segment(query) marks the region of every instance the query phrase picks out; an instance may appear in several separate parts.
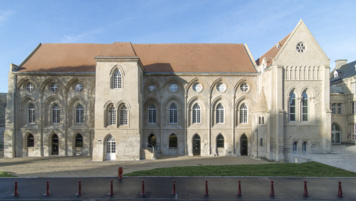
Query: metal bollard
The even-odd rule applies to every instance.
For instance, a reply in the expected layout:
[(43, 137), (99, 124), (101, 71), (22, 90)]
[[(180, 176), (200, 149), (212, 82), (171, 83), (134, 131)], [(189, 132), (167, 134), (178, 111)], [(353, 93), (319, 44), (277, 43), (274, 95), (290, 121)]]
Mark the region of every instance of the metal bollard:
[(15, 196), (19, 196), (18, 189), (18, 183), (19, 182), (15, 181), (15, 187), (14, 194), (11, 195)]
[(208, 181), (205, 181), (205, 196), (209, 196), (208, 189)]
[(44, 196), (48, 196), (52, 194), (51, 193), (49, 189), (49, 181), (47, 181), (46, 184), (46, 193), (45, 191)]
[(77, 196), (81, 196), (82, 195), (81, 186), (81, 181), (79, 181), (78, 184), (78, 193), (76, 193)]
[(141, 195), (144, 196), (146, 195), (145, 191), (144, 182), (142, 179), (142, 186)]
[(303, 195), (304, 197), (308, 197), (307, 183), (308, 182), (304, 181), (304, 191)]
[(237, 196), (242, 196), (241, 189), (241, 182), (239, 179), (238, 184), (238, 191)]
[(113, 190), (113, 181), (111, 181), (110, 184), (110, 192), (108, 194), (109, 196), (113, 196), (114, 195)]
[(172, 195), (175, 196), (176, 195), (175, 182), (177, 181), (173, 180), (173, 186)]

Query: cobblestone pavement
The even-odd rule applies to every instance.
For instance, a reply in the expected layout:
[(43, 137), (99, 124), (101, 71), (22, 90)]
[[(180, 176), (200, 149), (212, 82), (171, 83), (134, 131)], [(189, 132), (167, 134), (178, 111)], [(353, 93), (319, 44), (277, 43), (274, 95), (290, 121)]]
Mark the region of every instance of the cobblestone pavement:
[(0, 171), (11, 173), (20, 177), (104, 177), (110, 177), (117, 176), (118, 167), (123, 167), (124, 173), (128, 173), (136, 171), (143, 170), (165, 167), (186, 166), (215, 165), (225, 165), (248, 164), (261, 164), (272, 163), (264, 160), (259, 160), (244, 156), (240, 157), (233, 156), (229, 157), (194, 157), (183, 156), (179, 157), (171, 157), (152, 160), (130, 161), (125, 162), (113, 161), (93, 162), (90, 157), (36, 157), (12, 158), (8, 159), (0, 158)]

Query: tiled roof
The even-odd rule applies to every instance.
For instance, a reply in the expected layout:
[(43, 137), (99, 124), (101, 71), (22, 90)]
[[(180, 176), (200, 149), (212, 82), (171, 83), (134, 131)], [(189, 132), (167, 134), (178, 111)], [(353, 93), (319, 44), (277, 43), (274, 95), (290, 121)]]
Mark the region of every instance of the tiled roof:
[(356, 75), (356, 61), (353, 61), (353, 62), (343, 65), (338, 69), (336, 71), (338, 72), (338, 76), (336, 77), (335, 78), (333, 74), (332, 77), (331, 75), (330, 82), (338, 81), (336, 80), (341, 80), (345, 78), (351, 77), (355, 75)]
[(277, 45), (273, 46), (272, 48), (259, 58), (256, 60), (256, 64), (259, 65), (260, 65), (264, 57), (267, 61), (267, 66), (270, 66), (272, 63), (272, 59), (276, 57), (278, 53), (283, 46), (289, 37), (290, 35), (289, 33), (287, 36), (280, 41), (278, 42), (279, 46), (277, 49)]
[(141, 61), (144, 67), (144, 72), (248, 72), (256, 72), (255, 68), (243, 44), (142, 44), (120, 43), (115, 43), (111, 44), (43, 44), (26, 60), (21, 65), (19, 71), (24, 72), (95, 72), (96, 62), (94, 57), (126, 57), (137, 56)]

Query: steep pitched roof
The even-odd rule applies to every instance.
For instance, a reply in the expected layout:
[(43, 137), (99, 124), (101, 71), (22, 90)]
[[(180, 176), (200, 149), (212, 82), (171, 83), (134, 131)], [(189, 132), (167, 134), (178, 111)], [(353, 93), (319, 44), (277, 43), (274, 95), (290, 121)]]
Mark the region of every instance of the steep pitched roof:
[(285, 37), (269, 50), (266, 53), (256, 60), (257, 65), (260, 65), (262, 62), (263, 58), (266, 58), (267, 62), (267, 66), (270, 66), (272, 63), (272, 59), (274, 59), (277, 55), (287, 40), (291, 34), (290, 32), (286, 37)]
[(248, 72), (256, 72), (253, 62), (248, 53), (244, 45), (240, 44), (142, 44), (120, 43), (115, 43), (111, 44), (41, 44), (20, 66), (19, 72), (95, 72), (96, 68), (96, 64), (95, 57), (127, 57), (138, 56), (144, 67), (144, 72)]
[(244, 45), (240, 44), (133, 44), (136, 53), (143, 63), (145, 72), (256, 72), (251, 60), (249, 57)]
[(62, 44), (43, 44), (38, 48), (33, 53), (30, 57), (21, 64), (19, 71), (24, 72), (95, 72), (96, 64), (94, 57), (98, 56), (102, 52), (109, 46), (106, 44), (71, 44), (66, 43)]
[(351, 77), (356, 75), (356, 61), (355, 61), (342, 65), (339, 69), (335, 70), (338, 72), (338, 76), (336, 77), (335, 78), (333, 73), (332, 77), (331, 75), (330, 82), (332, 82), (344, 79), (345, 78)]

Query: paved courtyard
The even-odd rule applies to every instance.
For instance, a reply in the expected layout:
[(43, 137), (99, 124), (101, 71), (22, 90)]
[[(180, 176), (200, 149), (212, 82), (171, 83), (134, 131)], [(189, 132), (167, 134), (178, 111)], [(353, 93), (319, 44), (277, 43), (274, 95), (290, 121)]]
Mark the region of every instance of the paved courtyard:
[(14, 158), (8, 159), (0, 158), (0, 171), (12, 173), (20, 177), (104, 177), (110, 177), (117, 176), (118, 167), (123, 167), (124, 173), (128, 173), (136, 171), (165, 167), (188, 166), (213, 165), (225, 165), (248, 164), (260, 164), (271, 163), (264, 160), (259, 160), (248, 157), (194, 157), (182, 156), (180, 157), (171, 157), (154, 160), (129, 161), (125, 162), (113, 161), (93, 162), (90, 157), (45, 157), (41, 158), (37, 157), (35, 158), (31, 157), (25, 158)]

